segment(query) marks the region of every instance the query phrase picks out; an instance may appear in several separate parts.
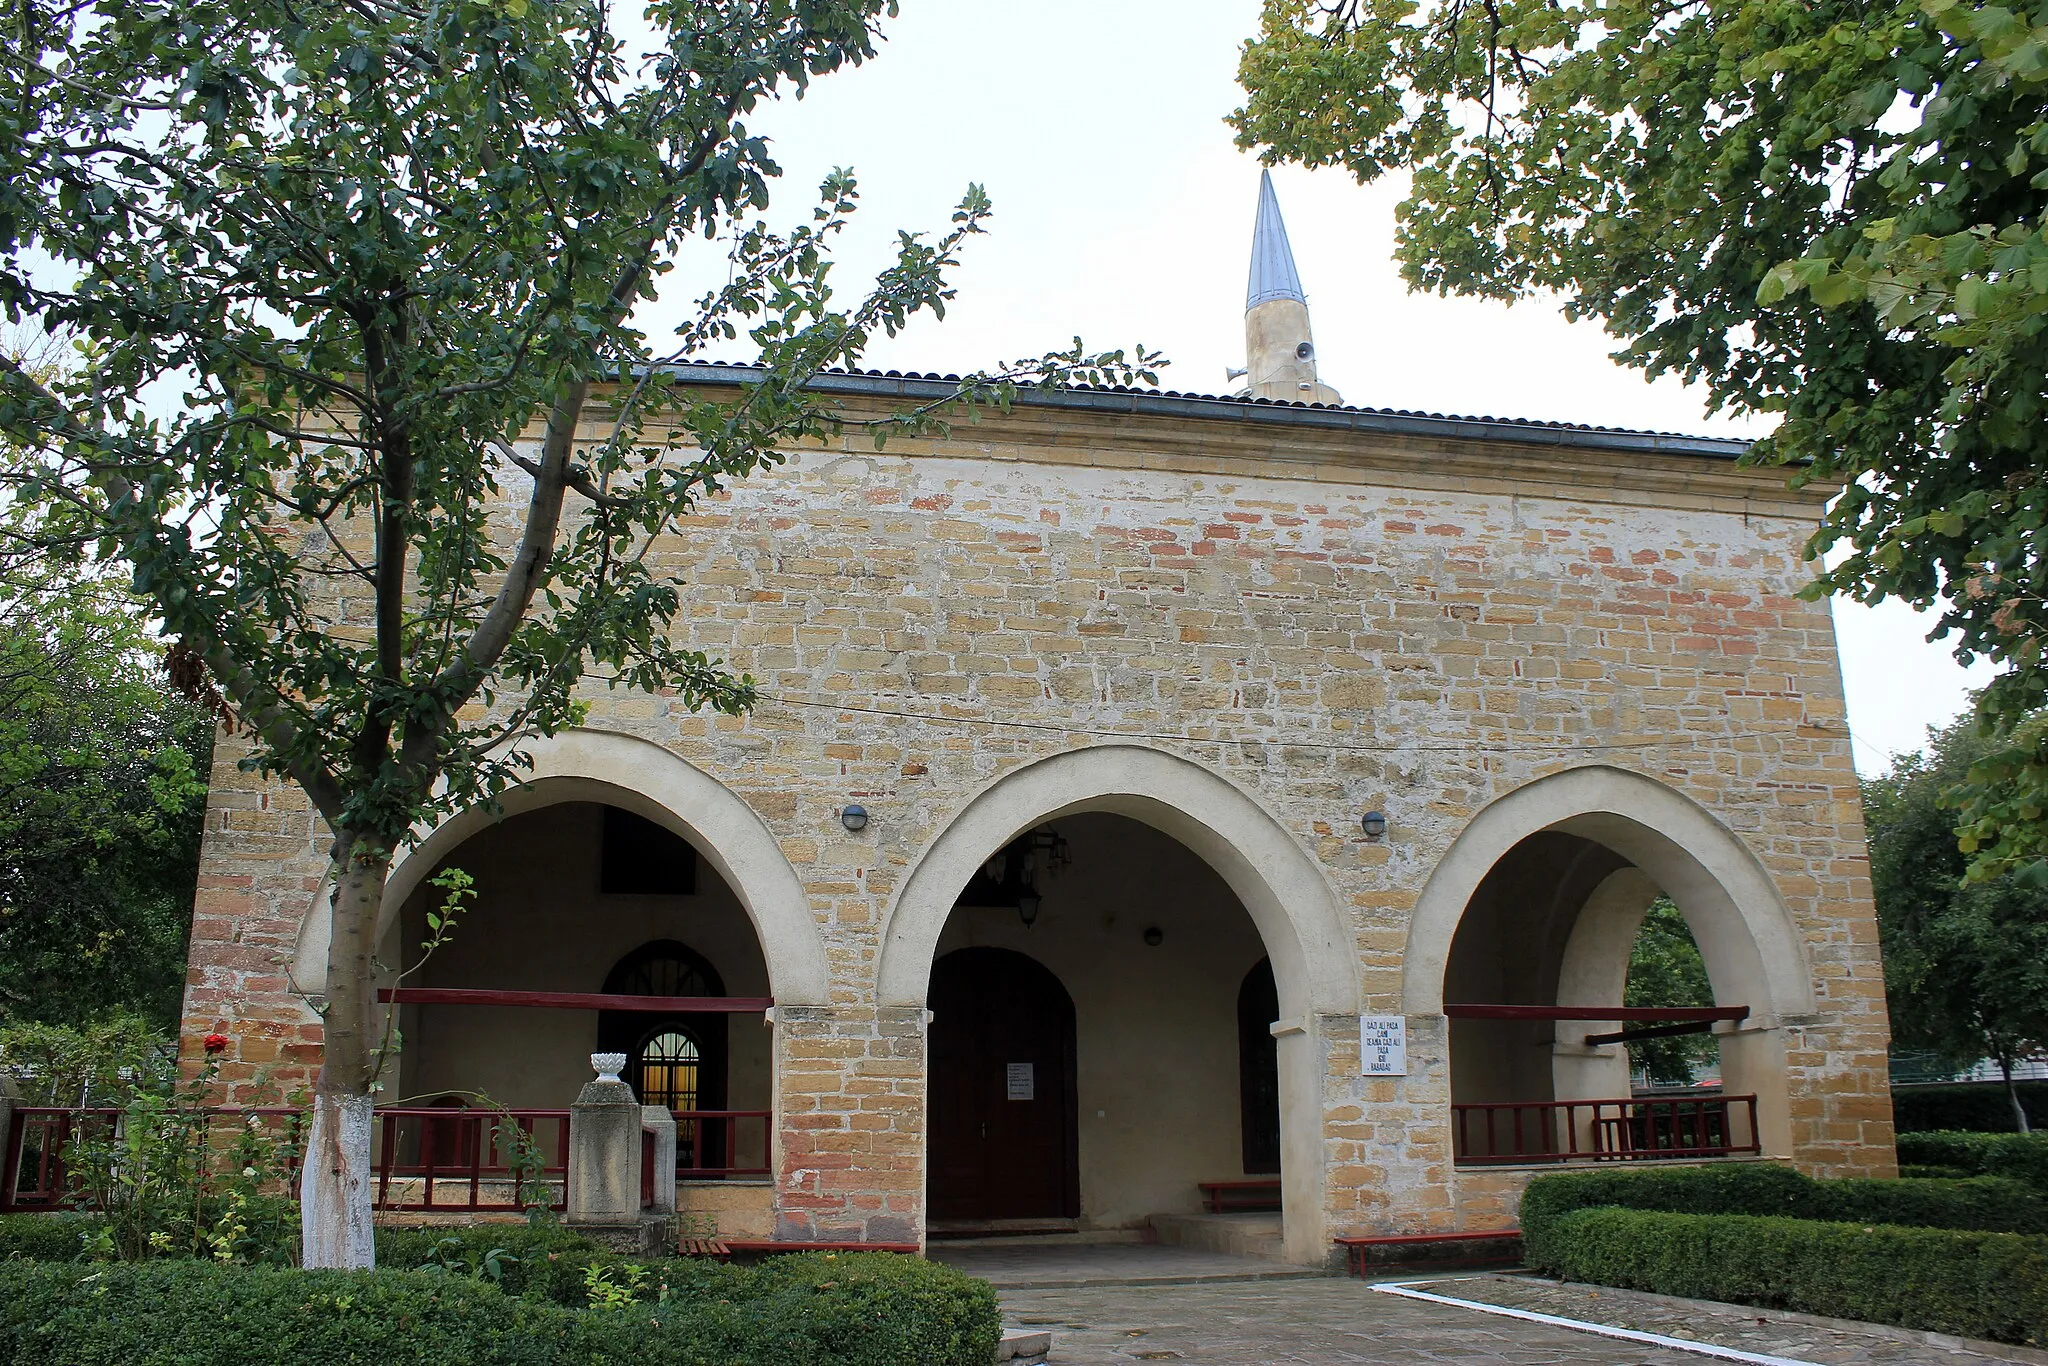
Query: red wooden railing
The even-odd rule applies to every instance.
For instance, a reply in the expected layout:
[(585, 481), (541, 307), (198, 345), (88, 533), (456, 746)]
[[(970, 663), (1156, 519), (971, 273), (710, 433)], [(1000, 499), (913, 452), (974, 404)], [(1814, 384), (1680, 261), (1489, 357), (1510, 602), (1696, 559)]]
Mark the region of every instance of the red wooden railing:
[[(770, 1176), (773, 1172), (766, 1164), (771, 1138), (772, 1110), (725, 1111), (678, 1111), (671, 1112), (677, 1124), (677, 1179), (681, 1181)], [(761, 1120), (761, 1166), (741, 1166), (736, 1163), (740, 1121)], [(641, 1174), (641, 1197), (643, 1209), (652, 1205), (655, 1197), (655, 1152), (653, 1134), (643, 1131)], [(706, 1165), (704, 1159), (714, 1151), (724, 1156), (729, 1165), (715, 1167)], [(705, 1142), (715, 1125), (720, 1142)]]
[[(771, 1176), (768, 1160), (773, 1112), (769, 1110), (672, 1111), (677, 1125), (678, 1180)], [(744, 1121), (760, 1121), (759, 1164), (744, 1166), (738, 1164), (740, 1125)], [(726, 1166), (707, 1166), (705, 1159), (714, 1153), (721, 1156)], [(706, 1142), (714, 1131), (720, 1142)]]
[(1601, 1161), (1719, 1157), (1759, 1152), (1756, 1096), (1713, 1096), (1543, 1102), (1453, 1103), (1454, 1157), (1460, 1165), (1554, 1161)]
[[(446, 1211), (519, 1208), (518, 1176), (497, 1125), (508, 1117), (541, 1150), (542, 1164), (529, 1178), (546, 1184), (551, 1209), (565, 1209), (569, 1111), (561, 1110), (467, 1111), (439, 1107), (378, 1109), (378, 1126), (373, 1136), (374, 1205), (381, 1210)], [(63, 1152), (91, 1124), (118, 1126), (123, 1112), (118, 1109), (16, 1106), (10, 1131), (0, 1143), (0, 1214), (82, 1207), (79, 1194), (68, 1189)], [(289, 1107), (252, 1107), (209, 1112), (225, 1125), (240, 1125), (253, 1113), (273, 1124), (298, 1125), (304, 1113)], [(296, 1162), (285, 1177), (296, 1181)]]
[(565, 1109), (467, 1110), (438, 1107), (389, 1107), (377, 1109), (375, 1208), (388, 1210), (433, 1211), (513, 1210), (522, 1207), (521, 1174), (513, 1162), (514, 1150), (500, 1126), (510, 1121), (539, 1152), (541, 1166), (524, 1174), (527, 1180), (545, 1185), (549, 1209), (566, 1210), (570, 1112)]
[[(0, 1214), (84, 1207), (82, 1194), (71, 1190), (65, 1169), (64, 1150), (92, 1129), (119, 1128), (125, 1111), (114, 1107), (64, 1107), (16, 1106), (10, 1131), (0, 1143)], [(250, 1115), (261, 1116), (265, 1123), (290, 1127), (300, 1122), (301, 1112), (290, 1107), (217, 1108), (205, 1112), (217, 1141), (224, 1131), (246, 1124)], [(296, 1179), (295, 1160), (288, 1175)]]
[(0, 1214), (52, 1210), (64, 1207), (67, 1186), (62, 1151), (76, 1138), (81, 1124), (116, 1122), (119, 1109), (16, 1106), (13, 1112), (13, 1121), (0, 1152)]
[(674, 1014), (761, 1013), (773, 1007), (773, 997), (670, 997), (646, 995), (459, 988), (400, 987), (378, 989), (379, 1003), (485, 1006), (626, 1012), (644, 1014)]

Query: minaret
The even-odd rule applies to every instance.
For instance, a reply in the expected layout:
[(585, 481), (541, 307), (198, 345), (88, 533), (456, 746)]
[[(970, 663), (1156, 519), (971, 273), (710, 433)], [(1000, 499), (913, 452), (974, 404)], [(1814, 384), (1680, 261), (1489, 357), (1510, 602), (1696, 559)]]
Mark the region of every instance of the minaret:
[(1334, 404), (1342, 402), (1337, 392), (1319, 381), (1306, 303), (1269, 172), (1262, 171), (1245, 313), (1247, 395), (1267, 399)]

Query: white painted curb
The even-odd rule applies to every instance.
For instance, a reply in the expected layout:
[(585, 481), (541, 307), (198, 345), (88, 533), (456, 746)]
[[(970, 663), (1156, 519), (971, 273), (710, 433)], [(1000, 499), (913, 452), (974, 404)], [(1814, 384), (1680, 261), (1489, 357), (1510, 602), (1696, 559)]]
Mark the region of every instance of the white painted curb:
[(1746, 1352), (1691, 1340), (1588, 1322), (1431, 1293), (1413, 1288), (1420, 1285), (1441, 1284), (1441, 1279), (1423, 1281), (1373, 1284), (1372, 1290), (1411, 1299), (1463, 1308), (1500, 1316), (1687, 1352), (1755, 1366), (1817, 1366), (1821, 1364), (1792, 1358)]

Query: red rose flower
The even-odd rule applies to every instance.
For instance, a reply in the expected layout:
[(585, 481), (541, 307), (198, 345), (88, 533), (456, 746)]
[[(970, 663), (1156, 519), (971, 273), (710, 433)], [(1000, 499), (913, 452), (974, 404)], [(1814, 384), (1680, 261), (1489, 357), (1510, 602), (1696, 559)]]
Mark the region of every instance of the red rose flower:
[(219, 1033), (208, 1033), (202, 1040), (204, 1051), (210, 1056), (224, 1052), (231, 1045), (228, 1037)]

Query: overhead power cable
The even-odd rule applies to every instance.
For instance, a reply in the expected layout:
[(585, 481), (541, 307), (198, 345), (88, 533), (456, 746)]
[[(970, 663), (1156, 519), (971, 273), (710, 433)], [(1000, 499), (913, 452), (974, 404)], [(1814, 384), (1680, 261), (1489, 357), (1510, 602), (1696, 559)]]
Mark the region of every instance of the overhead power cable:
[(1426, 739), (1370, 743), (1353, 743), (1318, 737), (1225, 737), (1154, 731), (1106, 729), (1084, 725), (994, 717), (951, 716), (848, 703), (796, 698), (761, 691), (761, 700), (795, 708), (842, 712), (910, 721), (935, 726), (985, 726), (1114, 740), (1147, 740), (1227, 746), (1318, 748), (1339, 752), (1378, 753), (1428, 752), (1477, 753), (1573, 752), (1678, 748), (1726, 747), (1731, 741), (1753, 737), (1791, 735), (1802, 727), (1827, 730), (1849, 739), (1847, 728), (1830, 722), (1803, 722), (1798, 725), (1749, 728), (1730, 736), (1699, 736), (1611, 741), (1562, 741), (1518, 740), (1497, 742)]

